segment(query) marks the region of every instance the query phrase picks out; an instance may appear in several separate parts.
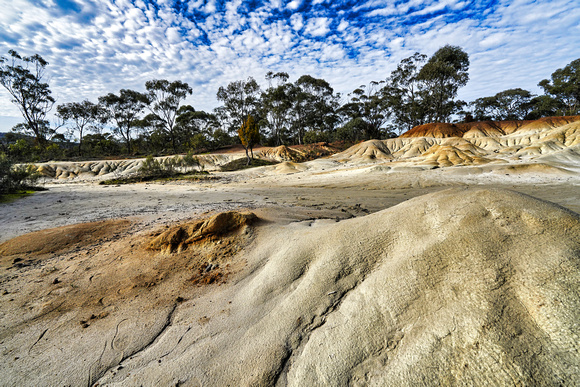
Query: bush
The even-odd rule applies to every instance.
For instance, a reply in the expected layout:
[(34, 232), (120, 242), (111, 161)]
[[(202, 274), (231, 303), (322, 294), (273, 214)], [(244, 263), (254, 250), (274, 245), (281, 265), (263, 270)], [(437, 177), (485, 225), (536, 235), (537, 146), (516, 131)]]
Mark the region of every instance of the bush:
[(171, 163), (167, 165), (166, 164), (155, 159), (152, 155), (148, 155), (139, 170), (139, 174), (144, 177), (168, 177), (174, 174), (174, 169)]
[(198, 157), (193, 156), (193, 154), (190, 150), (182, 159), (181, 162), (181, 166), (184, 167), (197, 167), (201, 172), (204, 168), (203, 164), (200, 161)]
[(202, 171), (203, 167), (198, 158), (193, 156), (193, 155), (190, 151), (188, 154), (182, 157), (177, 156), (173, 157), (168, 157), (160, 161), (156, 159), (151, 155), (147, 156), (139, 170), (139, 175), (144, 178), (162, 178), (175, 176), (180, 173), (179, 168), (196, 167)]
[(22, 165), (16, 166), (4, 153), (0, 153), (0, 194), (11, 193), (21, 190), (34, 187), (34, 185), (40, 176), (35, 171), (33, 166), (29, 165)]
[(305, 133), (304, 138), (304, 143), (306, 144), (310, 144), (322, 142), (328, 142), (329, 140), (329, 135), (326, 133), (322, 131), (317, 130), (313, 130)]

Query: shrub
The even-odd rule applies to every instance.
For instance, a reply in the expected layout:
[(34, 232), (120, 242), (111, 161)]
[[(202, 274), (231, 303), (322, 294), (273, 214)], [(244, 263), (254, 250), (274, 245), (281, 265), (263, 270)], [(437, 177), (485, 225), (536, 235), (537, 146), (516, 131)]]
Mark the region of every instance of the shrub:
[(190, 151), (182, 158), (181, 163), (183, 167), (197, 167), (201, 172), (204, 168), (203, 164), (200, 161), (198, 157), (193, 156), (193, 153)]
[(304, 143), (309, 144), (317, 143), (322, 142), (328, 142), (329, 138), (328, 134), (322, 131), (317, 130), (313, 130), (305, 133), (304, 138)]
[(146, 177), (161, 177), (168, 176), (167, 172), (162, 164), (151, 155), (148, 155), (141, 166), (139, 170), (139, 175)]
[(0, 194), (9, 193), (28, 188), (32, 188), (40, 176), (35, 171), (34, 167), (31, 165), (15, 165), (4, 153), (0, 153)]

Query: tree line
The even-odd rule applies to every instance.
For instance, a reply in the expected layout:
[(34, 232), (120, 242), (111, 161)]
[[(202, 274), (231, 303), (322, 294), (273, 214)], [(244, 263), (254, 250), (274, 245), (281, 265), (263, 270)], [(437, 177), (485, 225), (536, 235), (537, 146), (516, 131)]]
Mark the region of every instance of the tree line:
[(506, 90), (468, 103), (457, 99), (458, 90), (469, 82), (469, 56), (461, 47), (446, 45), (429, 57), (419, 52), (402, 60), (385, 79), (360, 86), (347, 95), (337, 94), (326, 80), (305, 75), (291, 83), (286, 72), (268, 72), (265, 76), (266, 86), (263, 90), (254, 78), (235, 81), (219, 88), (216, 99), (222, 104), (209, 113), (182, 103), (194, 90), (183, 81), (153, 80), (145, 82), (145, 92), (125, 89), (99, 97), (97, 101), (68, 102), (56, 106), (56, 121), (51, 123), (47, 117), (56, 104), (46, 79), (47, 62), (39, 55), (25, 57), (11, 50), (8, 57), (0, 57), (0, 82), (12, 96), (12, 101), (22, 113), (23, 121), (3, 138), (0, 151), (17, 160), (26, 161), (72, 157), (97, 157), (125, 154), (162, 154), (209, 151), (235, 143), (242, 143), (249, 151), (257, 143), (274, 146), (337, 141), (355, 142), (368, 139), (393, 137), (417, 125), (433, 122), (536, 119), (545, 116), (580, 114), (580, 58), (538, 83), (545, 93), (539, 96), (519, 88)]

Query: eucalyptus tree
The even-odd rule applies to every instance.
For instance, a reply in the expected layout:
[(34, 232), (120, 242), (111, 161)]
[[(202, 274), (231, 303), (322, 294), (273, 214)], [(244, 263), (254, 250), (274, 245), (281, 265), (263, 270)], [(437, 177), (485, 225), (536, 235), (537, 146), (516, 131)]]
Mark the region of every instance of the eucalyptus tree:
[(149, 80), (145, 84), (149, 101), (149, 108), (152, 114), (148, 119), (149, 122), (159, 129), (165, 132), (169, 138), (174, 152), (178, 152), (176, 126), (176, 120), (181, 102), (188, 96), (192, 94), (192, 88), (186, 83), (179, 81), (170, 82), (167, 80)]
[(562, 101), (551, 96), (546, 94), (533, 97), (530, 101), (531, 110), (525, 119), (538, 119), (542, 117), (554, 116), (558, 115), (565, 114), (566, 107)]
[(366, 139), (377, 139), (381, 138), (383, 125), (387, 122), (391, 115), (391, 107), (393, 102), (390, 97), (389, 89), (384, 87), (385, 81), (371, 81), (368, 86), (362, 85), (350, 94), (350, 101), (341, 107), (340, 111), (352, 122), (348, 127), (349, 128), (362, 130), (362, 136)]
[(32, 56), (20, 56), (15, 50), (9, 50), (10, 57), (0, 57), (0, 83), (8, 92), (12, 96), (12, 101), (19, 109), (25, 121), (23, 125), (18, 126), (26, 133), (32, 134), (40, 145), (45, 145), (47, 141), (47, 136), (54, 132), (50, 127), (47, 117), (55, 102), (48, 84), (44, 81), (45, 75), (45, 70), (48, 63), (40, 55), (36, 54)]
[(472, 104), (474, 112), (474, 118), (479, 121), (488, 120), (522, 120), (526, 118), (533, 108), (532, 99), (534, 96), (530, 91), (518, 88), (504, 90), (490, 97), (477, 98)]
[(111, 93), (99, 98), (99, 104), (107, 111), (107, 120), (111, 122), (115, 125), (113, 132), (121, 137), (125, 142), (127, 148), (127, 152), (131, 154), (132, 148), (132, 135), (134, 131), (142, 126), (142, 119), (141, 115), (150, 101), (147, 95), (133, 90), (121, 89), (118, 95)]
[(388, 93), (391, 97), (393, 101), (392, 106), (393, 121), (400, 130), (409, 130), (413, 127), (425, 123), (425, 108), (422, 96), (424, 86), (423, 82), (419, 79), (419, 73), (423, 65), (427, 61), (427, 56), (416, 52), (415, 54), (402, 60), (388, 78), (384, 87), (384, 93)]
[(214, 149), (226, 144), (222, 143), (221, 134), (219, 127), (219, 121), (216, 115), (203, 111), (196, 111), (191, 105), (184, 105), (179, 108), (176, 120), (176, 133), (183, 143), (187, 142), (189, 146), (195, 149), (206, 148)]
[(267, 89), (262, 93), (260, 106), (262, 113), (263, 121), (265, 126), (270, 129), (271, 137), (276, 145), (280, 145), (284, 142), (285, 132), (289, 125), (289, 111), (292, 105), (291, 96), (291, 84), (288, 83), (289, 75), (284, 72), (274, 73), (270, 71), (266, 75), (269, 85)]
[(292, 103), (292, 107), (290, 112), (292, 116), (292, 126), (297, 133), (298, 141), (302, 145), (306, 131), (318, 131), (323, 133), (330, 137), (339, 119), (338, 114), (340, 95), (335, 94), (333, 89), (326, 80), (315, 78), (309, 75), (302, 75), (294, 84), (290, 91)]
[(254, 78), (250, 77), (246, 80), (242, 80), (231, 82), (225, 87), (219, 87), (217, 94), (217, 99), (223, 103), (223, 105), (215, 109), (216, 114), (224, 124), (227, 130), (232, 133), (236, 133), (241, 126), (245, 121), (249, 115), (255, 115), (260, 95), (260, 87)]
[(573, 115), (580, 114), (580, 58), (573, 61), (563, 68), (557, 70), (551, 74), (551, 80), (543, 79), (538, 85), (543, 89), (545, 93), (561, 103), (563, 107), (561, 114), (566, 115)]
[(57, 116), (59, 117), (65, 122), (70, 124), (69, 128), (72, 133), (78, 133), (79, 142), (78, 151), (80, 156), (82, 156), (83, 135), (88, 131), (100, 132), (100, 128), (107, 120), (106, 110), (101, 106), (86, 100), (79, 102), (74, 102), (62, 104), (57, 106)]
[(447, 45), (442, 47), (434, 53), (420, 70), (417, 79), (425, 84), (422, 93), (422, 97), (427, 109), (427, 122), (446, 122), (454, 112), (458, 111), (464, 103), (461, 101), (455, 101), (459, 88), (465, 86), (469, 79), (468, 71), (469, 67), (469, 56), (461, 47), (455, 46)]

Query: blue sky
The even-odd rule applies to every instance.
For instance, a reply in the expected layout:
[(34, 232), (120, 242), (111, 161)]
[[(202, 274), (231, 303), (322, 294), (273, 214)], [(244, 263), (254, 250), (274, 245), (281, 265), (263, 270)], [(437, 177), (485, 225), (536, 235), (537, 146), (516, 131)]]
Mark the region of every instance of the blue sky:
[[(98, 96), (128, 88), (144, 91), (144, 82), (151, 79), (183, 80), (193, 86), (194, 94), (186, 101), (199, 110), (211, 110), (218, 105), (215, 96), (219, 86), (252, 76), (265, 86), (264, 74), (269, 71), (286, 71), (292, 81), (304, 74), (325, 78), (337, 91), (346, 95), (360, 85), (386, 78), (400, 60), (417, 52), (430, 55), (445, 44), (461, 46), (470, 56), (470, 83), (460, 91), (460, 98), (468, 101), (518, 86), (540, 94), (536, 83), (580, 56), (580, 7), (577, 0), (445, 0), (407, 1), (385, 0), (268, 0), (264, 1), (172, 0), (0, 0), (0, 55), (5, 56), (11, 48), (23, 55), (39, 54), (50, 63), (47, 70), (50, 85), (58, 104), (89, 99), (95, 102)], [(0, 93), (0, 131), (6, 131), (21, 120), (17, 108), (10, 103), (8, 94), (2, 89)]]

